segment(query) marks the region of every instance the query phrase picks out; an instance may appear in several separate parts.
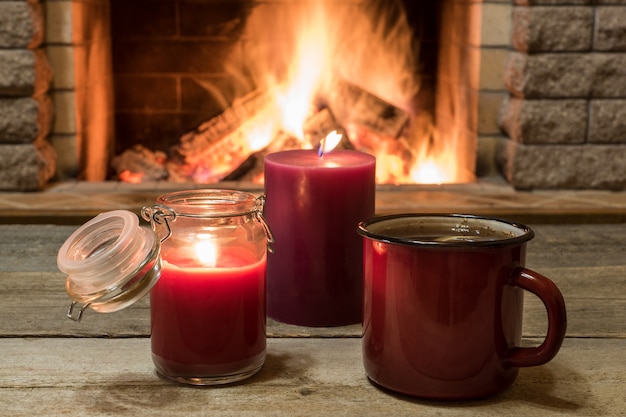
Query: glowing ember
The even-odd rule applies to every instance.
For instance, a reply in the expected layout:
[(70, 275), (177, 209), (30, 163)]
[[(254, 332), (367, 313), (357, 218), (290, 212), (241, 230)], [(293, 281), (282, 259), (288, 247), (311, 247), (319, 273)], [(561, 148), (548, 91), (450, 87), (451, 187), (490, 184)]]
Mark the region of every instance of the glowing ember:
[(119, 179), (124, 182), (130, 183), (137, 184), (141, 183), (144, 175), (142, 172), (138, 173), (131, 172), (130, 170), (123, 170), (119, 175)]

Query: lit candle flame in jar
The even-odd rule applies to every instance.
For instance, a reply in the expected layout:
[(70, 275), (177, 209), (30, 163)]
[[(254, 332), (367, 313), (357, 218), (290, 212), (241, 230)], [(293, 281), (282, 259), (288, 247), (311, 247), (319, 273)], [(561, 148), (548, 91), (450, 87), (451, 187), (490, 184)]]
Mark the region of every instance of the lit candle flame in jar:
[(215, 267), (217, 263), (217, 248), (215, 243), (211, 240), (202, 240), (197, 242), (194, 247), (197, 258), (203, 266), (210, 267)]
[(319, 147), (318, 154), (321, 158), (325, 153), (327, 153), (331, 151), (338, 145), (342, 138), (342, 134), (341, 134), (336, 131), (331, 131), (325, 138), (320, 141), (320, 145)]

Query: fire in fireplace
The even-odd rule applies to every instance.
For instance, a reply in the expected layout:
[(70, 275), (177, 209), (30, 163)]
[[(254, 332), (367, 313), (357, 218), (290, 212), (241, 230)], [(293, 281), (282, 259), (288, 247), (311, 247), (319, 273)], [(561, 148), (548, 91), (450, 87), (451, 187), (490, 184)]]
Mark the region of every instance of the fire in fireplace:
[[(269, 67), (278, 83), (293, 78), (290, 70), (301, 40), (288, 31), (298, 21), (281, 7), (294, 5), (296, 0), (138, 0), (36, 1), (0, 3), (0, 97), (0, 170), (0, 188), (8, 190), (37, 190), (51, 180), (101, 181), (111, 177), (110, 159), (139, 144), (148, 159), (174, 161), (172, 148), (183, 147), (185, 134), (193, 134), (216, 116), (223, 120), (247, 99), (274, 93), (273, 85), (254, 68), (261, 64), (276, 64)], [(447, 146), (457, 162), (458, 172), (480, 177), (500, 173), (515, 189), (624, 189), (626, 185), (625, 83), (626, 53), (626, 4), (622, 2), (540, 2), (491, 0), (414, 2), (401, 0), (405, 14), (394, 16), (393, 2), (377, 0), (380, 10), (364, 0), (337, 0), (342, 6), (375, 10), (365, 17), (387, 40), (397, 34), (389, 29), (408, 25), (413, 33), (411, 86), (417, 87), (417, 96), (406, 105), (411, 89), (403, 90), (400, 101), (389, 88), (351, 77), (356, 62), (339, 61), (342, 69), (331, 74), (333, 80), (397, 115), (407, 115), (407, 129), (388, 143), (404, 146), (406, 136), (426, 146), (408, 149), (411, 159)], [(331, 15), (329, 26), (347, 31), (349, 43), (337, 45), (357, 57), (372, 46), (358, 38), (362, 29), (354, 13), (342, 22)], [(353, 147), (359, 145), (329, 98), (317, 93), (313, 109), (344, 128)], [(388, 57), (394, 49), (390, 48), (365, 63), (379, 69)], [(275, 44), (292, 45), (291, 54), (277, 56)], [(401, 25), (375, 25), (390, 16)], [(267, 30), (258, 33), (250, 22), (263, 22)], [(267, 52), (265, 60), (254, 60), (254, 51)], [(404, 164), (382, 162), (406, 171)], [(385, 74), (382, 80), (398, 82)], [(392, 45), (407, 49), (401, 41)]]
[[(399, 1), (330, 1), (232, 2), (224, 9), (225, 3), (196, 3), (171, 1), (174, 18), (168, 26), (167, 2), (150, 3), (151, 13), (122, 1), (112, 0), (113, 69), (116, 98), (116, 155), (111, 162), (115, 175), (124, 181), (163, 180), (182, 182), (211, 183), (223, 180), (263, 181), (263, 155), (279, 150), (316, 147), (327, 134), (334, 131), (342, 133), (340, 146), (370, 153), (377, 157), (377, 182), (382, 183), (444, 183), (473, 181), (475, 144), (469, 143), (461, 121), (442, 130), (436, 123), (434, 102), (436, 55), (432, 53), (438, 30), (436, 6), (417, 6)], [(150, 86), (169, 85), (174, 92), (151, 103), (141, 96), (156, 97)], [(191, 109), (194, 95), (202, 101), (220, 104), (219, 111), (211, 111), (201, 104)], [(212, 61), (194, 69), (194, 59), (187, 54), (207, 57)], [(200, 23), (198, 15), (211, 16), (221, 15), (195, 29), (188, 25)], [(152, 22), (152, 26), (136, 21), (142, 16)], [(159, 128), (170, 112), (170, 120)], [(227, 38), (226, 46), (218, 41)]]

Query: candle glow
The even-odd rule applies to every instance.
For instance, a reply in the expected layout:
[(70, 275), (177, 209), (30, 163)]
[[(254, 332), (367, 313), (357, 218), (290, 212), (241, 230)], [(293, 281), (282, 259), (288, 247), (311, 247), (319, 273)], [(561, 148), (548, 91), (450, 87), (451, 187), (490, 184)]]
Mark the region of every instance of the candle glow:
[(194, 245), (195, 254), (197, 258), (203, 266), (210, 267), (215, 267), (217, 263), (217, 249), (216, 245), (213, 240), (201, 240)]

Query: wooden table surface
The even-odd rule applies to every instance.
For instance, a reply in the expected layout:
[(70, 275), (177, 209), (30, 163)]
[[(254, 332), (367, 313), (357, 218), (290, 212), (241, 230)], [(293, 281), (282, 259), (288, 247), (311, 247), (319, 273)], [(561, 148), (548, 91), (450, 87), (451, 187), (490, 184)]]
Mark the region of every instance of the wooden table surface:
[[(148, 297), (128, 309), (117, 313), (101, 314), (88, 310), (79, 324), (64, 317), (70, 300), (64, 289), (65, 276), (56, 269), (56, 251), (76, 226), (0, 225), (0, 416), (65, 416), (69, 415), (146, 416), (348, 415), (353, 416), (407, 415), (424, 416), (626, 416), (626, 224), (599, 224), (593, 225), (532, 225), (537, 237), (529, 243), (527, 266), (552, 278), (562, 291), (568, 310), (568, 329), (566, 339), (557, 357), (545, 366), (521, 369), (517, 382), (502, 394), (483, 400), (460, 402), (442, 402), (419, 400), (384, 392), (368, 382), (361, 365), (360, 326), (315, 329), (283, 325), (268, 320), (268, 351), (266, 363), (258, 374), (241, 384), (218, 388), (190, 388), (163, 381), (155, 375), (150, 356)], [(540, 302), (529, 293), (526, 298), (524, 344), (539, 344), (546, 328), (545, 312)]]

